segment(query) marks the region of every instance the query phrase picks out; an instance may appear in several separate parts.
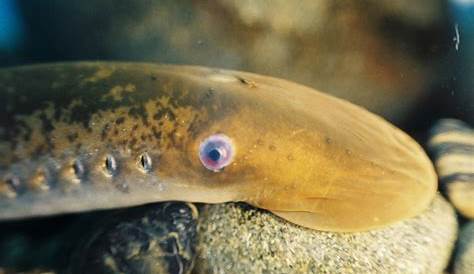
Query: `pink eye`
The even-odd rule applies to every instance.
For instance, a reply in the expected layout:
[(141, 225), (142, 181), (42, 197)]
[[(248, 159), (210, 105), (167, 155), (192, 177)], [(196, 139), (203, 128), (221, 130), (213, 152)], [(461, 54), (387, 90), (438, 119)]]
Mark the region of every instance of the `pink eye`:
[(199, 156), (202, 163), (206, 168), (215, 172), (220, 172), (223, 168), (231, 163), (234, 155), (234, 147), (230, 138), (223, 134), (216, 134), (210, 136), (203, 141), (200, 145), (200, 149)]

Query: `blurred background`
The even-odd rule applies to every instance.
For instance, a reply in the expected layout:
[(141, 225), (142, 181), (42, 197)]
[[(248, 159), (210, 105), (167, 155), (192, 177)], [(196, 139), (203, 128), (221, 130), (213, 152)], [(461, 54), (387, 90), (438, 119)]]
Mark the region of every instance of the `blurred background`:
[(259, 1), (241, 0), (136, 1), (108, 0), (85, 1), (75, 0), (0, 0), (0, 67), (45, 62), (80, 60), (119, 60), (201, 65), (243, 70), (289, 79), (351, 101), (379, 114), (415, 135), (425, 131), (437, 118), (444, 117), (459, 118), (472, 124), (474, 120), (474, 0), (377, 0), (357, 1), (335, 0), (263, 0)]

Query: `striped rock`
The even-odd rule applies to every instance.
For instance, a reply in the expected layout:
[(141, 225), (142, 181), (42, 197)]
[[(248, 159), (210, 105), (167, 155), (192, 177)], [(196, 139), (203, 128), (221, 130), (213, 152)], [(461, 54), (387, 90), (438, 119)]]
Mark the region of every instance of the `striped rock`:
[(428, 146), (434, 161), (437, 172), (440, 179), (440, 189), (456, 208), (459, 213), (468, 218), (474, 219), (474, 130), (467, 124), (455, 119), (442, 119), (435, 125), (431, 131), (431, 135)]
[(462, 227), (461, 231), (457, 245), (454, 260), (454, 274), (470, 274), (474, 273), (474, 221), (470, 221), (470, 222), (466, 224)]

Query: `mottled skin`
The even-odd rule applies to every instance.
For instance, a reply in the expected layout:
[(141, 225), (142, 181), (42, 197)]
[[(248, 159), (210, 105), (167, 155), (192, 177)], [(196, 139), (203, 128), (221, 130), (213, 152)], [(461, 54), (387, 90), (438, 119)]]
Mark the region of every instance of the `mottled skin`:
[[(174, 200), (211, 203), (242, 201), (266, 209), (297, 224), (316, 229), (336, 231), (356, 231), (379, 227), (417, 214), (428, 206), (436, 190), (436, 177), (430, 162), (420, 147), (411, 138), (382, 119), (352, 104), (287, 81), (247, 73), (195, 67), (116, 63), (69, 63), (13, 68), (0, 71), (0, 193), (0, 219), (5, 219), (128, 206), (152, 202)], [(227, 134), (235, 144), (236, 154), (233, 163), (220, 172), (213, 172), (203, 167), (198, 156), (199, 143), (207, 137), (217, 133)]]

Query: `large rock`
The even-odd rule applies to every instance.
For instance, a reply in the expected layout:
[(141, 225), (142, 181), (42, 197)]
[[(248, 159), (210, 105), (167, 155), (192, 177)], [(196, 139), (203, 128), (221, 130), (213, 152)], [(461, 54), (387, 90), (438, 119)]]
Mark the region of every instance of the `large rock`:
[(458, 242), (454, 264), (454, 274), (470, 274), (474, 273), (474, 221), (471, 221), (462, 228)]
[(447, 264), (457, 235), (457, 223), (454, 209), (439, 195), (427, 211), (419, 216), (393, 225), (384, 229), (358, 233), (335, 233), (310, 230), (289, 223), (267, 212), (239, 204), (208, 205), (202, 212), (199, 228), (198, 255), (195, 273), (431, 273), (441, 273)]

